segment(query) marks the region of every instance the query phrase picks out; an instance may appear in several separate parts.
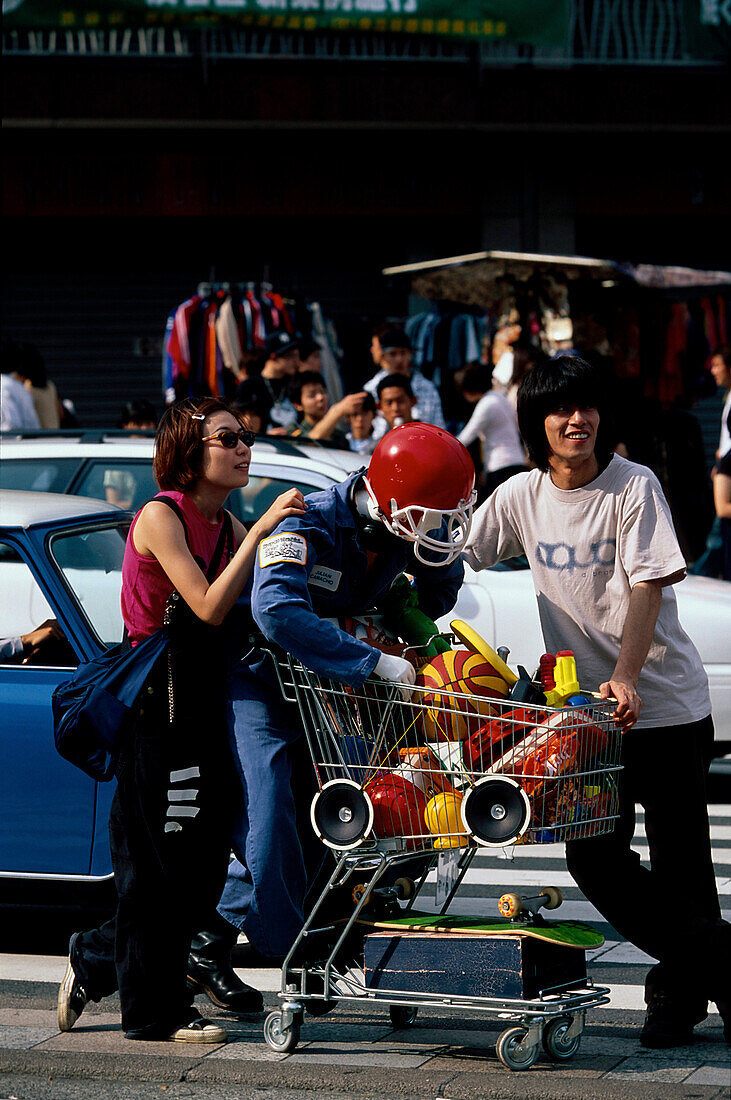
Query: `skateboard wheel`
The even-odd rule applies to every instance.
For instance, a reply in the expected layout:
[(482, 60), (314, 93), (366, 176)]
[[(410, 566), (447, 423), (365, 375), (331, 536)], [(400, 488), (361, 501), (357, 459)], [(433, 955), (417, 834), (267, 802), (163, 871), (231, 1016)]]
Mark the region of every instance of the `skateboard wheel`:
[(412, 1026), (415, 1022), (417, 1017), (418, 1011), (417, 1007), (402, 1005), (391, 1005), (389, 1009), (390, 1018), (394, 1028), (401, 1029)]
[(521, 898), (515, 894), (509, 893), (501, 896), (498, 902), (498, 909), (501, 915), (506, 918), (511, 919), (521, 913), (523, 908)]
[(539, 1052), (537, 1045), (527, 1045), (525, 1041), (528, 1035), (528, 1029), (518, 1026), (506, 1030), (499, 1036), (496, 1046), (496, 1052), (499, 1059), (508, 1069), (519, 1071), (530, 1068), (537, 1059)]
[(369, 835), (373, 826), (374, 812), (371, 800), (358, 784), (351, 780), (340, 779), (327, 782), (313, 799), (311, 806), (311, 820), (314, 831), (324, 844), (333, 849), (343, 851), (355, 848)]
[(556, 887), (549, 886), (541, 888), (540, 894), (547, 899), (543, 904), (543, 908), (547, 910), (552, 910), (557, 908), (562, 904), (563, 898), (561, 890)]
[(288, 1027), (282, 1027), (282, 1012), (277, 1010), (270, 1013), (267, 1017), (264, 1024), (264, 1037), (271, 1049), (279, 1053), (288, 1053), (295, 1049), (299, 1041), (300, 1035), (300, 1020), (296, 1016)]
[(545, 1027), (543, 1032), (542, 1041), (545, 1052), (552, 1061), (559, 1062), (566, 1061), (572, 1058), (580, 1045), (581, 1037), (580, 1033), (571, 1037), (567, 1038), (567, 1034), (573, 1022), (572, 1017), (560, 1017), (550, 1021)]
[(365, 904), (368, 904), (370, 893), (365, 883), (359, 883), (352, 889), (352, 900), (356, 906), (364, 896), (367, 895)]
[(394, 881), (393, 887), (399, 900), (408, 900), (415, 895), (415, 883), (413, 879), (406, 877), (400, 877)]

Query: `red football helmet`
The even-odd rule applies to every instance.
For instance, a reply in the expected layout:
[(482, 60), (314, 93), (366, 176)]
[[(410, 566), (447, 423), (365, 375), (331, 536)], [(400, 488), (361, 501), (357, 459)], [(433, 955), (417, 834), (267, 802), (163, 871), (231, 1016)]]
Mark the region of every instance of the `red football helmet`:
[[(427, 423), (415, 422), (402, 425), (387, 432), (375, 447), (364, 481), (374, 513), (396, 535), (414, 543), (414, 554), (422, 564), (433, 566), (449, 564), (460, 554), (469, 534), (475, 497), (475, 473), (473, 461), (465, 447), (447, 431)], [(429, 550), (429, 557), (422, 556), (421, 549)]]

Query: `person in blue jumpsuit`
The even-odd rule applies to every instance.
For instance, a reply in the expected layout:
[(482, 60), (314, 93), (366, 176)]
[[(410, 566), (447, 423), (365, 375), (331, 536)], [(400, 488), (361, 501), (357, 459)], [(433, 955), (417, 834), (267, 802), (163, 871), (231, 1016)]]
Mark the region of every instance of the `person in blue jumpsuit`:
[[(314, 672), (357, 687), (373, 674), (391, 682), (413, 683), (415, 672), (409, 661), (389, 655), (342, 631), (331, 619), (381, 606), (395, 578), (404, 572), (413, 577), (422, 611), (434, 620), (453, 608), (464, 575), (460, 551), (470, 527), (475, 469), (467, 450), (442, 428), (414, 423), (394, 429), (379, 442), (367, 471), (355, 474), (341, 484), (307, 496), (305, 514), (285, 520), (260, 544), (253, 577), (252, 614), (264, 637), (288, 652)], [(300, 765), (293, 777), (292, 755), (305, 743), (297, 711), (283, 703), (273, 663), (263, 649), (253, 648), (238, 667), (230, 682), (232, 730), (244, 796), (234, 837), (235, 860), (231, 863), (218, 911), (235, 930), (242, 930), (257, 952), (274, 958), (286, 954), (301, 928), (308, 873), (318, 862), (310, 847), (320, 849), (308, 820), (298, 829), (298, 805), (292, 782), (306, 769)]]

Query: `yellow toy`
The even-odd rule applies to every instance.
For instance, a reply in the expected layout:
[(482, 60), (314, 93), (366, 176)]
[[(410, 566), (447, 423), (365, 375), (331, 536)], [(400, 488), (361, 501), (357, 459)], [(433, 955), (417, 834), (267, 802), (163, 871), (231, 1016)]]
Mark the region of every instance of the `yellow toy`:
[(424, 815), (426, 826), (430, 833), (435, 834), (434, 848), (440, 850), (467, 846), (468, 841), (466, 831), (462, 821), (461, 810), (463, 796), (455, 791), (445, 792), (436, 795), (427, 803)]

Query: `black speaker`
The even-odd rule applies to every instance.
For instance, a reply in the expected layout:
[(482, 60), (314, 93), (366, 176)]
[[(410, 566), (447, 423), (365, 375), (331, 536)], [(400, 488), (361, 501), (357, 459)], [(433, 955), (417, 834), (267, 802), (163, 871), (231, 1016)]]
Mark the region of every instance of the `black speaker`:
[(373, 826), (374, 812), (370, 799), (354, 781), (343, 779), (330, 781), (315, 795), (311, 807), (311, 819), (314, 830), (319, 838), (328, 846), (334, 849), (345, 850), (356, 847), (370, 832)]
[(487, 776), (478, 781), (465, 795), (461, 809), (463, 823), (467, 831), (478, 844), (486, 846), (503, 846), (515, 842), (527, 829), (531, 816), (530, 803), (525, 793), (517, 782), (505, 776)]

